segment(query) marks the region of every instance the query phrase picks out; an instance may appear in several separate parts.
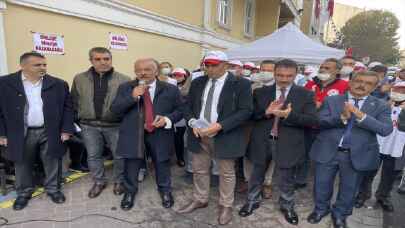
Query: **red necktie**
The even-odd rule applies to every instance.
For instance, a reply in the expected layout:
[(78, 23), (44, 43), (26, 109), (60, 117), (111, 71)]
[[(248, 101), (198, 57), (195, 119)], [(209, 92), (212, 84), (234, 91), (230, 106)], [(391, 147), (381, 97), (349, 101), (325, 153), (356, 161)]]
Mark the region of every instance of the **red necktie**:
[(154, 120), (154, 115), (153, 106), (151, 98), (149, 91), (149, 87), (148, 85), (143, 96), (144, 104), (145, 122), (145, 127), (144, 125), (145, 130), (149, 133), (153, 132), (155, 128), (152, 124)]

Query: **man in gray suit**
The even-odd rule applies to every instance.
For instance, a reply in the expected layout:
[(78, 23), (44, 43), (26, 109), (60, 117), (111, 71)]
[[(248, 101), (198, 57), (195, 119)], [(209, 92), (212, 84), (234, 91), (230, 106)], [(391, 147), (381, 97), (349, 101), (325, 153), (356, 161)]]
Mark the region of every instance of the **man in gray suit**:
[[(373, 72), (359, 72), (351, 78), (349, 92), (344, 95), (328, 97), (324, 102), (319, 113), (320, 119), (320, 132), (312, 147), (310, 155), (316, 164), (314, 190), (315, 210), (308, 216), (308, 222), (314, 224), (319, 223), (323, 217), (332, 211), (332, 219), (335, 228), (346, 228), (346, 217), (351, 215), (355, 196), (359, 186), (363, 171), (373, 170), (377, 168), (379, 164), (379, 146), (377, 140), (377, 135), (386, 136), (392, 132), (391, 110), (387, 103), (369, 95), (376, 87), (378, 83), (378, 75)], [(334, 181), (338, 170), (340, 180), (338, 196), (334, 205), (330, 209), (330, 201), (333, 194)]]

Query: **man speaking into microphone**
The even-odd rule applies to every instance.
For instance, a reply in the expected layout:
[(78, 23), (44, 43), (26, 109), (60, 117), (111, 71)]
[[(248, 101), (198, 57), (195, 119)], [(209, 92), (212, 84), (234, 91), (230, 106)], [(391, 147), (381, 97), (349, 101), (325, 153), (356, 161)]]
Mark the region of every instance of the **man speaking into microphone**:
[(117, 149), (118, 155), (124, 158), (124, 174), (125, 178), (124, 183), (126, 191), (121, 202), (121, 208), (124, 210), (129, 210), (133, 207), (135, 198), (138, 188), (138, 173), (145, 155), (145, 148), (151, 157), (155, 168), (157, 186), (162, 200), (162, 206), (166, 208), (173, 207), (174, 201), (171, 192), (170, 155), (174, 146), (174, 137), (173, 124), (182, 119), (180, 91), (175, 86), (156, 80), (159, 73), (159, 65), (157, 61), (150, 58), (136, 60), (134, 67), (136, 79), (121, 85), (118, 90), (117, 95), (112, 105), (111, 110), (123, 118), (120, 128)]

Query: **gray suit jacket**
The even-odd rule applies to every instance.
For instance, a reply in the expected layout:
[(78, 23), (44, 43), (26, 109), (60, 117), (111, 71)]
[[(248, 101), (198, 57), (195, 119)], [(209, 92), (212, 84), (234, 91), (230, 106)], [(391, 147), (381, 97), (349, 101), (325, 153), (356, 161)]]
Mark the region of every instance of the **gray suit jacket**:
[[(378, 168), (379, 162), (379, 147), (376, 135), (387, 136), (393, 131), (390, 106), (384, 101), (369, 95), (360, 110), (368, 115), (362, 122), (356, 122), (352, 130), (351, 160), (354, 168), (361, 171), (374, 170)], [(320, 121), (320, 133), (313, 144), (311, 150), (310, 155), (313, 160), (320, 163), (326, 163), (331, 161), (335, 156), (346, 126), (342, 122), (340, 116), (343, 110), (344, 102), (348, 100), (346, 95), (328, 97), (324, 102), (319, 113)]]

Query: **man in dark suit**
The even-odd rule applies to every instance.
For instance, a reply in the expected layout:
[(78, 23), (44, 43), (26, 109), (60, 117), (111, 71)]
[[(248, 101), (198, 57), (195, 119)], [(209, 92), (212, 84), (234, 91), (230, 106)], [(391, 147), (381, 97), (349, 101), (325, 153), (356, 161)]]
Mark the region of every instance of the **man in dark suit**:
[(113, 112), (123, 117), (120, 129), (117, 150), (117, 154), (124, 159), (124, 170), (126, 191), (121, 202), (121, 208), (124, 210), (129, 210), (133, 207), (136, 194), (138, 190), (138, 173), (142, 165), (146, 149), (150, 155), (154, 163), (157, 187), (161, 197), (163, 207), (168, 208), (173, 207), (174, 201), (171, 192), (170, 156), (174, 145), (174, 137), (173, 124), (182, 119), (181, 105), (182, 105), (180, 93), (177, 87), (164, 82), (158, 81), (156, 77), (159, 75), (159, 65), (157, 61), (152, 59), (140, 59), (135, 62), (135, 68), (136, 80), (125, 83), (120, 86), (111, 108)]
[(13, 161), (15, 166), (17, 198), (12, 207), (16, 210), (20, 210), (26, 207), (34, 191), (33, 176), (33, 166), (39, 153), (46, 175), (44, 183), (46, 192), (54, 203), (65, 203), (65, 197), (61, 191), (60, 181), (61, 163), (61, 158), (64, 154), (66, 149), (63, 142), (69, 139), (74, 132), (72, 103), (67, 82), (51, 76), (46, 73), (47, 65), (45, 57), (37, 52), (27, 52), (20, 57), (21, 71), (5, 76), (0, 78), (0, 89), (1, 93), (0, 100), (0, 144), (7, 147), (5, 155), (6, 159)]
[[(346, 217), (351, 215), (355, 197), (357, 191), (361, 180), (363, 171), (374, 170), (378, 167), (380, 159), (379, 156), (379, 146), (377, 140), (377, 135), (386, 136), (392, 132), (391, 111), (389, 105), (385, 102), (370, 95), (378, 84), (378, 75), (373, 72), (359, 72), (351, 78), (349, 91), (346, 95), (332, 96), (327, 98), (322, 105), (320, 112), (320, 132), (313, 145), (311, 151), (310, 156), (315, 162), (315, 173), (314, 192), (315, 206), (314, 211), (308, 216), (308, 222), (314, 224), (319, 223), (331, 210), (334, 227), (342, 228), (346, 227)], [(338, 171), (340, 179), (338, 196), (334, 205), (330, 209), (330, 200), (333, 195), (334, 181)]]
[(285, 59), (276, 63), (275, 68), (275, 84), (255, 90), (253, 96), (255, 124), (251, 136), (247, 157), (253, 164), (253, 171), (250, 178), (247, 203), (242, 208), (239, 213), (243, 217), (251, 215), (253, 211), (259, 207), (264, 178), (269, 162), (274, 159), (279, 177), (279, 185), (281, 192), (279, 200), (281, 211), (288, 222), (295, 225), (298, 224), (298, 217), (294, 209), (294, 190), (295, 180), (294, 178), (296, 166), (305, 161), (304, 128), (310, 126), (317, 125), (317, 120), (316, 109), (313, 92), (308, 91), (304, 88), (294, 84), (294, 80), (297, 74), (297, 64), (291, 60)]
[[(252, 102), (251, 87), (249, 81), (245, 79), (236, 77), (227, 71), (227, 57), (225, 53), (218, 51), (212, 51), (204, 58), (204, 62), (207, 75), (193, 80), (189, 92), (185, 113), (185, 117), (190, 127), (188, 134), (188, 147), (193, 153), (192, 161), (193, 169), (193, 200), (178, 211), (181, 213), (189, 213), (199, 208), (207, 207), (209, 198), (210, 180), (210, 169), (211, 159), (216, 159), (219, 169), (219, 189), (220, 195), (219, 199), (218, 222), (221, 226), (227, 224), (232, 220), (232, 208), (234, 200), (234, 192), (236, 181), (234, 165), (236, 159), (243, 156), (246, 148), (245, 132), (241, 125), (250, 118), (252, 111)], [(201, 121), (206, 123), (201, 125)]]

